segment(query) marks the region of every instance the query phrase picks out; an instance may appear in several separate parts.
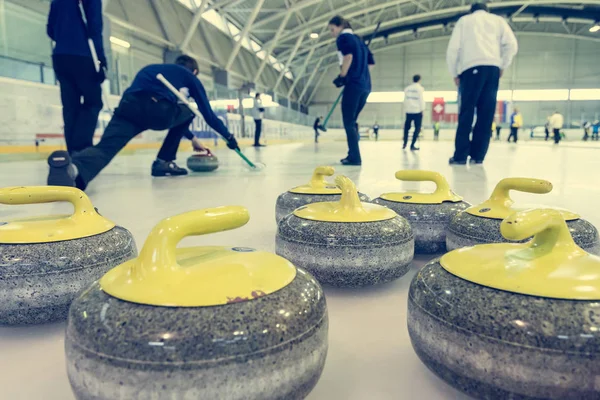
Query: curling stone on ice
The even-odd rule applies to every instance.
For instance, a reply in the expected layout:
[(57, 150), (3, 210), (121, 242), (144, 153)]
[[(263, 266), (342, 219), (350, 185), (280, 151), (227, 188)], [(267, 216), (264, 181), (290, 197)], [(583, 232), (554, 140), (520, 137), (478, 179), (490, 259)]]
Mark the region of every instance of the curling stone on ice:
[(175, 248), (185, 236), (206, 234), (238, 228), (250, 219), (244, 207), (221, 207), (190, 212), (163, 220), (151, 232), (138, 257), (113, 269), (79, 296), (70, 308), (66, 337), (67, 372), (73, 390), (78, 400), (183, 399), (219, 399), (238, 400), (303, 399), (318, 382), (326, 359), (328, 322), (325, 297), (319, 284), (310, 274), (277, 255), (242, 247), (203, 247)]
[(208, 149), (205, 153), (191, 155), (187, 160), (187, 166), (191, 171), (196, 172), (208, 172), (216, 170), (218, 168), (219, 164), (218, 158)]
[[(315, 169), (312, 178), (308, 184), (293, 188), (279, 196), (276, 203), (276, 220), (278, 223), (286, 216), (298, 208), (305, 205), (319, 202), (338, 201), (341, 196), (341, 191), (336, 185), (325, 180), (325, 176), (333, 176), (334, 172), (334, 168), (329, 166), (320, 166)], [(369, 201), (369, 197), (359, 192), (359, 197), (361, 201)]]
[(403, 192), (385, 193), (372, 202), (388, 207), (409, 221), (415, 237), (415, 253), (422, 253), (426, 254), (444, 252), (446, 248), (446, 232), (448, 224), (455, 215), (469, 207), (469, 203), (462, 201), (462, 197), (455, 194), (451, 189), (447, 181), (441, 174), (432, 171), (412, 170), (403, 170), (396, 173), (396, 178), (403, 181), (430, 181), (436, 183), (436, 189), (433, 193)]
[(287, 216), (279, 223), (276, 241), (276, 252), (296, 265), (308, 270), (322, 283), (343, 287), (362, 286), (377, 284), (393, 280), (407, 273), (414, 255), (414, 239), (411, 227), (407, 221), (388, 208), (370, 203), (361, 203), (354, 184), (348, 177), (338, 176), (335, 181), (342, 192), (340, 201), (316, 203), (299, 208)]
[[(553, 207), (525, 205), (518, 207), (513, 206), (514, 202), (509, 195), (510, 190), (541, 194), (548, 193), (552, 190), (552, 184), (545, 180), (525, 178), (507, 178), (500, 181), (495, 188), (490, 198), (481, 204), (473, 206), (458, 214), (449, 223), (446, 238), (447, 250), (452, 250), (477, 244), (508, 242), (500, 233), (500, 223), (514, 212), (534, 208), (554, 208)], [(577, 214), (566, 210), (555, 208), (561, 213), (565, 219), (576, 244), (592, 254), (600, 254), (600, 241), (597, 229), (589, 222), (583, 219)]]
[(533, 236), (529, 243), (505, 243), (478, 245), (453, 251), (425, 266), (414, 278), (410, 286), (408, 304), (408, 328), (412, 344), (417, 354), (426, 366), (450, 385), (478, 399), (526, 399), (595, 400), (600, 398), (598, 379), (600, 371), (600, 259), (577, 246), (570, 235), (568, 226), (560, 212), (552, 209), (535, 209), (514, 214), (502, 222), (500, 230), (508, 240), (521, 240)]
[(0, 189), (0, 204), (19, 205), (58, 202), (71, 202), (75, 211), (70, 215), (57, 215), (0, 221), (0, 325), (19, 325), (44, 323), (66, 319), (69, 305), (79, 292), (112, 268), (136, 256), (137, 252), (134, 240), (130, 232), (99, 215), (87, 196), (79, 189), (64, 187), (12, 187)]

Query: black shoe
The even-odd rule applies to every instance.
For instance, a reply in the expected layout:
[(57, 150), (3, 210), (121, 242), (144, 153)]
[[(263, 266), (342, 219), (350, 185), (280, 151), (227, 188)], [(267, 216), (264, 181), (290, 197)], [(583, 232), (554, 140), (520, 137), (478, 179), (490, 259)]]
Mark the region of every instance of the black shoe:
[(59, 186), (76, 187), (77, 169), (73, 163), (72, 165), (71, 157), (67, 151), (55, 151), (48, 157), (49, 172), (47, 180), (47, 184), (50, 186)]
[(152, 170), (151, 174), (155, 177), (176, 176), (180, 176), (187, 175), (188, 171), (184, 168), (180, 168), (176, 163), (171, 161), (170, 162), (159, 160), (155, 160), (152, 166)]
[(403, 150), (406, 149), (407, 145), (408, 144), (404, 144), (402, 148)]
[(255, 147), (266, 147), (266, 145), (257, 143), (256, 143), (252, 146)]
[(363, 163), (359, 162), (352, 161), (348, 159), (345, 159), (341, 160), (341, 162), (342, 165), (353, 166), (361, 166), (362, 164)]
[(466, 165), (466, 160), (455, 160), (453, 156), (452, 158), (449, 159), (449, 164), (452, 165)]
[(471, 158), (470, 161), (471, 164), (483, 164), (483, 160), (480, 160)]
[(413, 151), (418, 151), (421, 149), (414, 146), (411, 146), (410, 150)]

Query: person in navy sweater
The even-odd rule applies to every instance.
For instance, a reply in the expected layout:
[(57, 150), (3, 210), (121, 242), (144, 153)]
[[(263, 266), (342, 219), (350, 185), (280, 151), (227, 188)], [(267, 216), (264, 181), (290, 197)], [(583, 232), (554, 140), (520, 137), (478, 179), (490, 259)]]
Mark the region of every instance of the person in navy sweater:
[(364, 107), (371, 90), (370, 67), (375, 64), (374, 57), (362, 40), (353, 33), (349, 22), (339, 15), (329, 21), (329, 30), (336, 40), (341, 67), (340, 74), (333, 82), (337, 88), (345, 86), (341, 104), (342, 117), (346, 133), (349, 150), (347, 158), (341, 160), (342, 165), (361, 165), (362, 161), (359, 146), (359, 137), (357, 120), (360, 113)]
[[(53, 51), (53, 65), (56, 77), (60, 84), (60, 90), (63, 107), (64, 135), (68, 152), (72, 154), (93, 145), (93, 137), (102, 105), (101, 85), (105, 78), (106, 58), (103, 46), (102, 32), (103, 28), (102, 15), (102, 0), (86, 0), (82, 2), (87, 28), (84, 22), (78, 0), (52, 0), (47, 25), (47, 34), (55, 43)], [(92, 39), (101, 68), (97, 72), (88, 42), (88, 37)]]
[(207, 124), (227, 140), (227, 145), (231, 150), (239, 149), (236, 139), (213, 111), (203, 85), (196, 76), (198, 72), (198, 65), (195, 59), (184, 55), (177, 58), (175, 64), (159, 64), (146, 66), (138, 72), (131, 86), (125, 91), (112, 119), (106, 128), (100, 142), (94, 146), (72, 155), (64, 151), (55, 151), (48, 159), (49, 169), (48, 185), (77, 187), (84, 190), (87, 186), (130, 140), (145, 130), (169, 130), (152, 168), (152, 176), (186, 175), (188, 170), (178, 167), (174, 162), (181, 138), (185, 137), (191, 140), (195, 150), (200, 151), (205, 150), (188, 129), (195, 116), (186, 105), (178, 102), (178, 98), (156, 77), (161, 73), (176, 89), (194, 99)]

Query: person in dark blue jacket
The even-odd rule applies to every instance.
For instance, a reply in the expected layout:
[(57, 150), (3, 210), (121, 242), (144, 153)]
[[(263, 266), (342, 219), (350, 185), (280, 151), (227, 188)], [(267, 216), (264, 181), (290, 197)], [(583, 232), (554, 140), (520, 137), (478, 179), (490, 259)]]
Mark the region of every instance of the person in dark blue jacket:
[[(102, 32), (103, 28), (102, 15), (102, 0), (86, 0), (82, 2), (87, 26), (84, 21), (78, 0), (52, 0), (47, 25), (47, 34), (55, 43), (53, 54), (53, 65), (56, 77), (60, 84), (61, 98), (63, 106), (64, 134), (68, 152), (72, 154), (93, 145), (93, 138), (102, 104), (101, 85), (105, 78), (106, 58), (103, 46)], [(88, 42), (88, 37), (92, 39), (101, 68), (97, 72)]]
[(371, 90), (370, 67), (375, 64), (374, 57), (365, 44), (352, 30), (349, 22), (339, 15), (330, 20), (328, 26), (331, 33), (336, 39), (341, 68), (340, 74), (333, 82), (337, 88), (345, 86), (341, 104), (342, 117), (346, 133), (349, 150), (347, 157), (340, 161), (345, 165), (361, 165), (362, 161), (359, 146), (359, 137), (357, 120), (360, 113), (364, 107)]
[(152, 176), (167, 176), (187, 174), (187, 170), (178, 167), (174, 162), (181, 138), (185, 136), (192, 141), (194, 149), (198, 151), (205, 150), (188, 129), (195, 116), (186, 105), (178, 102), (178, 98), (156, 77), (161, 73), (174, 87), (185, 95), (193, 98), (207, 123), (211, 127), (227, 140), (227, 146), (231, 149), (239, 149), (235, 138), (213, 111), (202, 83), (197, 79), (198, 67), (197, 61), (188, 56), (183, 55), (178, 57), (175, 64), (159, 64), (146, 66), (138, 72), (130, 88), (125, 91), (119, 105), (98, 144), (72, 155), (64, 151), (55, 151), (48, 159), (49, 169), (48, 185), (59, 186), (75, 186), (83, 190), (117, 154), (130, 140), (145, 130), (169, 130), (152, 168)]

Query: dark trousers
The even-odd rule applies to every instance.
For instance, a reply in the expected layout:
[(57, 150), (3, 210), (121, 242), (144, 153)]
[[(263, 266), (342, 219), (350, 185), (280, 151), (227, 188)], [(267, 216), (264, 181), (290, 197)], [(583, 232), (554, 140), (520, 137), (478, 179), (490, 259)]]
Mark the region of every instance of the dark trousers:
[(411, 147), (415, 147), (415, 144), (418, 138), (419, 134), (421, 130), (423, 115), (422, 111), (421, 113), (406, 113), (406, 116), (404, 128), (404, 146), (405, 148), (408, 142), (409, 133), (412, 123), (414, 122), (415, 127), (412, 140)]
[(73, 162), (79, 170), (78, 185), (81, 189), (85, 188), (90, 181), (98, 175), (127, 143), (141, 132), (147, 130), (161, 130), (170, 129), (159, 153), (159, 158), (168, 161), (174, 160), (182, 135), (186, 132), (194, 116), (185, 105), (178, 105), (165, 100), (158, 99), (148, 93), (137, 93), (124, 95), (110, 122), (106, 128), (100, 142), (96, 146), (90, 147), (73, 155)]
[(508, 142), (511, 142), (511, 139), (514, 139), (514, 142), (517, 143), (518, 139), (518, 127), (511, 127), (510, 130), (510, 134), (508, 138)]
[(553, 129), (554, 138), (554, 142), (557, 144), (561, 141), (560, 129)]
[(352, 162), (361, 162), (361, 157), (359, 145), (359, 136), (357, 120), (360, 113), (364, 107), (370, 92), (369, 90), (363, 88), (351, 86), (345, 86), (341, 104), (342, 118), (347, 137), (348, 149), (348, 160)]
[(60, 84), (61, 101), (63, 106), (64, 136), (68, 152), (72, 154), (92, 146), (94, 133), (97, 125), (99, 114), (103, 107), (102, 98), (101, 80), (95, 69), (92, 58), (72, 55), (53, 55), (53, 66), (56, 77)]
[(374, 129), (374, 133), (376, 141), (378, 140), (378, 135), (379, 131), (378, 129)]
[(549, 138), (549, 128), (547, 127), (545, 127), (545, 140), (546, 142)]
[(315, 143), (318, 143), (318, 138), (320, 135), (318, 129), (314, 129), (315, 135)]
[(258, 119), (255, 119), (255, 131), (254, 144), (257, 145), (259, 144), (259, 140), (262, 132), (262, 120)]
[(497, 126), (496, 129), (496, 140), (500, 140), (501, 136), (501, 127)]
[[(500, 74), (500, 68), (491, 66), (479, 66), (464, 71), (460, 76), (459, 92), (460, 96), (460, 106), (457, 130), (456, 134), (454, 159), (458, 161), (465, 161), (469, 155), (474, 159), (483, 161), (489, 148), (491, 126), (494, 118)], [(473, 128), (473, 123), (476, 108), (477, 110), (477, 121)], [(470, 140), (471, 129), (473, 131), (472, 140)]]

